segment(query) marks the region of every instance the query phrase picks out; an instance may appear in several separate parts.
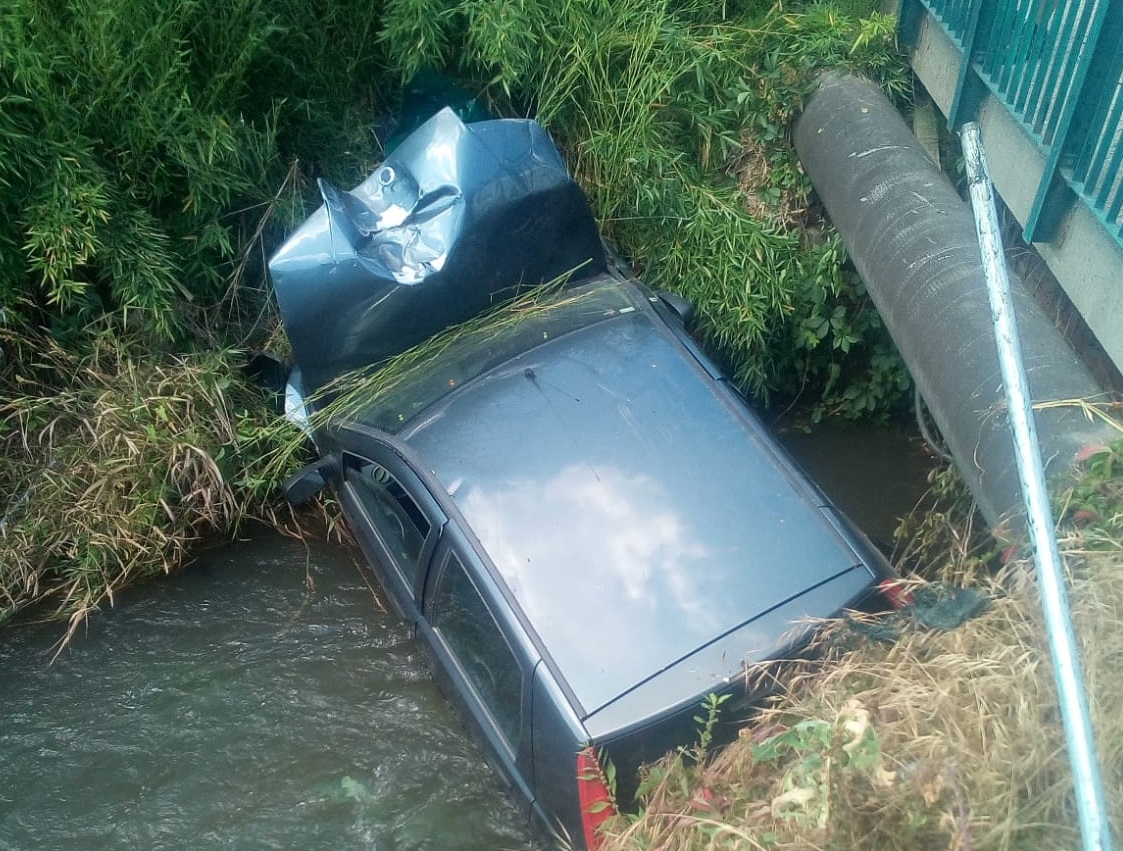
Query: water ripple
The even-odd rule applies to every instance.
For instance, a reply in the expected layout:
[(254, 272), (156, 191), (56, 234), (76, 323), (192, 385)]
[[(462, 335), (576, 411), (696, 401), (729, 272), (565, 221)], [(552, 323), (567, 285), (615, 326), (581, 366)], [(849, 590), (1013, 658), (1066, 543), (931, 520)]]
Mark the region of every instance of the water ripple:
[(427, 675), (422, 654), (401, 624), (374, 601), (350, 551), (265, 537), (213, 552), (181, 577), (154, 584), (119, 601), (117, 610), (99, 614), (54, 665), (47, 664), (58, 628), (11, 629), (0, 648), (4, 713), (0, 718), (0, 851), (31, 849), (348, 849), (539, 848)]

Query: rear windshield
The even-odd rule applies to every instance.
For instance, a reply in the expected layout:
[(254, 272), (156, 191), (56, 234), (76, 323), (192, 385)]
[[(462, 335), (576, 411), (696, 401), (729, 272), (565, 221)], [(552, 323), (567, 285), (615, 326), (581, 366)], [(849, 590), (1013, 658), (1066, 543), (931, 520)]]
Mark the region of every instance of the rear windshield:
[(601, 276), (586, 284), (561, 291), (545, 292), (518, 298), (495, 312), (442, 332), (427, 342), (389, 361), (363, 381), (362, 401), (352, 400), (347, 407), (352, 417), (360, 423), (389, 432), (397, 432), (414, 417), (461, 386), (534, 347), (573, 331), (636, 309), (624, 286), (610, 276)]

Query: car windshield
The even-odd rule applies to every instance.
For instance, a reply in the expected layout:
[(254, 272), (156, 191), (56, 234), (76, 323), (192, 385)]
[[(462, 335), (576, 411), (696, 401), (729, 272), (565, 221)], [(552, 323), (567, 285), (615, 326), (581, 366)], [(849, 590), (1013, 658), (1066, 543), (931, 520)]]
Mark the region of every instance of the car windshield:
[(361, 404), (350, 403), (346, 406), (358, 422), (387, 432), (398, 432), (413, 418), (461, 386), (505, 362), (540, 345), (570, 332), (636, 309), (625, 288), (613, 277), (602, 275), (583, 285), (545, 294), (541, 291), (518, 298), (497, 311), (442, 332), (426, 343), (388, 362), (366, 380)]

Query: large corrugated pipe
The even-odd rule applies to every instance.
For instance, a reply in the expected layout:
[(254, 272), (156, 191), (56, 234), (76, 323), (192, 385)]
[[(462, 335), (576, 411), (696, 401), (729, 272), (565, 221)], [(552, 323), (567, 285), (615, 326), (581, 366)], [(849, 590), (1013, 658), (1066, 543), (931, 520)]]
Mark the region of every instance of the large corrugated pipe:
[[(891, 103), (874, 84), (854, 76), (826, 75), (795, 125), (795, 144), (799, 157), (908, 367), (961, 472), (993, 529), (1013, 518), (1014, 526), (1022, 527), (1019, 479), (1013, 452), (983, 268), (971, 210), (922, 147)], [(1088, 371), (1030, 297), (1016, 276), (1011, 275), (1012, 298), (1033, 402), (1090, 398), (1102, 392)], [(1089, 420), (1079, 408), (1063, 406), (1037, 410), (1037, 427), (1048, 476), (1069, 470), (1081, 447), (1111, 440), (1111, 430), (1100, 421)]]

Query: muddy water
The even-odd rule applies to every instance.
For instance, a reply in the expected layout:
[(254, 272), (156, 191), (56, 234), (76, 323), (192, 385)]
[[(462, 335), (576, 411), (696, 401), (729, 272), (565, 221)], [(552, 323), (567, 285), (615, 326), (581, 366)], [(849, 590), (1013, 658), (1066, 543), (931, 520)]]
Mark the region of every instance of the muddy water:
[(886, 551), (893, 550), (894, 534), (901, 518), (918, 506), (923, 507), (928, 488), (927, 475), (938, 463), (932, 451), (911, 429), (898, 425), (823, 423), (806, 432), (792, 427), (789, 423), (780, 422), (776, 429), (780, 441), (826, 494), (876, 543)]
[(426, 672), (422, 656), (394, 615), (385, 611), (348, 549), (289, 541), (262, 531), (252, 540), (211, 552), (184, 575), (139, 589), (94, 619), (52, 666), (48, 664), (59, 627), (7, 630), (0, 639), (0, 850), (33, 849), (464, 849), (541, 848), (494, 780)]

